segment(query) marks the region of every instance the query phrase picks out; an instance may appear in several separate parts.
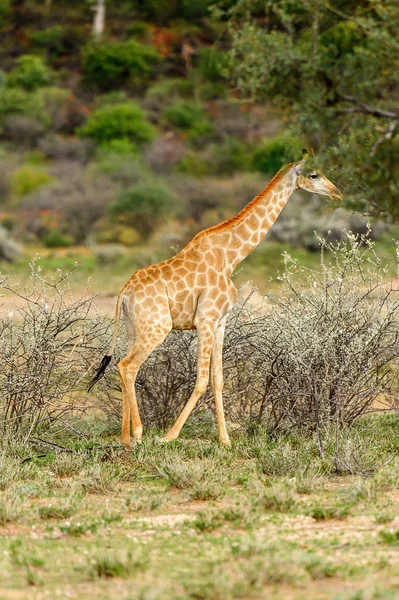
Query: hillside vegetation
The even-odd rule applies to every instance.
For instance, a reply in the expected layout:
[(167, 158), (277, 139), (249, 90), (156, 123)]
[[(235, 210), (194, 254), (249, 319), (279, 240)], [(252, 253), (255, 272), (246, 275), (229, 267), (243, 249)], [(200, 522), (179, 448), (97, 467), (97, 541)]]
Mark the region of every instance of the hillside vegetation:
[[(21, 0), (15, 3), (1, 2), (0, 31), (2, 41), (0, 52), (0, 254), (3, 260), (17, 261), (17, 271), (24, 274), (28, 256), (38, 252), (66, 266), (81, 258), (86, 275), (111, 264), (121, 276), (114, 284), (116, 288), (133, 269), (170, 256), (199, 231), (239, 211), (286, 161), (299, 159), (302, 145), (315, 142), (312, 136), (286, 126), (289, 110), (270, 101), (252, 102), (231, 83), (233, 39), (225, 18), (210, 1), (106, 1), (105, 26), (101, 37), (93, 33), (94, 2), (81, 2)], [(297, 197), (269, 234), (270, 250), (260, 249), (237, 278), (241, 281), (277, 274), (281, 251), (299, 248), (314, 250), (317, 246), (313, 230), (340, 238), (342, 227), (365, 232), (367, 217), (324, 208), (324, 202)], [(385, 228), (373, 223), (374, 234), (378, 237)]]

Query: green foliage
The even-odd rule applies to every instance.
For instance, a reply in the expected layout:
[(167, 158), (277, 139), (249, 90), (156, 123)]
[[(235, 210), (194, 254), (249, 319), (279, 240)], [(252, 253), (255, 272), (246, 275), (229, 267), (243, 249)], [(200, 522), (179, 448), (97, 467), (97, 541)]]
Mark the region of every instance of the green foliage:
[(6, 24), (7, 20), (10, 10), (10, 0), (0, 0), (0, 26), (2, 26)]
[(122, 192), (118, 199), (111, 207), (111, 213), (117, 215), (125, 217), (143, 236), (147, 236), (166, 214), (173, 214), (176, 207), (176, 197), (168, 187), (161, 183), (147, 183), (143, 182), (137, 184)]
[[(377, 4), (368, 0), (347, 3), (345, 10), (331, 9), (330, 5), (311, 2), (264, 3), (263, 11), (259, 3), (243, 0), (227, 10), (219, 8), (221, 23), (228, 19), (232, 42), (230, 57), (230, 76), (243, 95), (259, 101), (265, 101), (285, 110), (290, 119), (295, 137), (308, 139), (315, 149), (324, 152), (323, 160), (334, 166), (339, 175), (335, 182), (342, 189), (348, 206), (363, 210), (387, 213), (399, 219), (399, 177), (397, 158), (399, 147), (398, 126), (399, 121), (398, 104), (399, 87), (396, 66), (392, 58), (398, 54), (399, 7), (395, 0)], [(263, 17), (266, 13), (268, 26), (264, 27)]]
[(56, 229), (52, 229), (46, 236), (43, 240), (44, 247), (50, 248), (67, 247), (74, 245), (74, 239), (70, 236), (62, 233)]
[(132, 102), (126, 102), (121, 104), (111, 105), (107, 105), (95, 111), (90, 116), (87, 121), (79, 130), (80, 135), (93, 138), (99, 144), (103, 144), (121, 138), (139, 144), (149, 141), (155, 137), (155, 129), (145, 118), (145, 114), (141, 108), (136, 104)]
[(155, 98), (164, 101), (168, 100), (177, 96), (186, 97), (192, 97), (195, 88), (195, 84), (191, 79), (185, 78), (186, 79), (178, 78), (170, 78), (166, 79), (161, 79), (149, 87), (146, 93), (146, 97), (151, 99)]
[(32, 166), (27, 165), (19, 167), (17, 170), (15, 170), (11, 177), (11, 190), (14, 195), (18, 197), (24, 196), (32, 192), (37, 190), (48, 183), (52, 180), (51, 176), (42, 168), (36, 168)]
[(180, 4), (179, 11), (181, 18), (186, 19), (190, 22), (203, 19), (209, 15), (209, 9), (212, 4), (214, 4), (214, 0), (197, 0), (194, 2), (191, 0), (180, 0)]
[(177, 170), (188, 175), (192, 175), (198, 177), (209, 175), (213, 172), (213, 167), (210, 163), (210, 161), (193, 151), (186, 154), (179, 162), (177, 165)]
[(268, 140), (267, 140), (254, 152), (253, 159), (253, 167), (257, 170), (268, 174), (273, 175), (288, 162), (297, 160), (301, 155), (301, 146), (296, 139), (283, 136), (277, 136)]
[(149, 24), (143, 21), (137, 21), (133, 23), (127, 28), (127, 34), (138, 38), (144, 39), (148, 38), (148, 37), (150, 33), (150, 29)]
[(52, 54), (59, 55), (65, 51), (65, 38), (67, 34), (66, 29), (63, 25), (56, 25), (37, 31), (32, 32), (29, 37), (34, 45), (44, 48)]
[(179, 7), (179, 0), (141, 0), (140, 4), (140, 8), (144, 16), (149, 17), (150, 19), (162, 24), (166, 23), (170, 18), (177, 16), (178, 11)]
[(230, 136), (231, 137), (226, 137), (223, 144), (215, 147), (212, 153), (212, 161), (211, 161), (215, 173), (232, 174), (238, 171), (244, 171), (250, 169), (250, 153), (247, 146), (237, 138)]
[(51, 71), (44, 62), (42, 58), (32, 55), (27, 54), (20, 56), (17, 60), (17, 66), (10, 73), (7, 78), (7, 85), (13, 87), (20, 87), (28, 91), (32, 91), (49, 83), (51, 78)]
[(227, 67), (227, 54), (212, 47), (203, 47), (198, 50), (198, 63), (197, 67), (203, 77), (208, 80), (216, 82), (224, 79), (223, 73)]
[(26, 91), (24, 89), (15, 87), (16, 88), (4, 88), (0, 90), (0, 117), (4, 117), (10, 114), (25, 114), (30, 113), (32, 109), (31, 100), (31, 95)]
[(208, 124), (208, 120), (206, 112), (203, 106), (195, 101), (183, 100), (178, 100), (172, 105), (166, 108), (163, 112), (163, 114), (169, 125), (173, 126), (180, 130), (188, 130), (199, 126), (199, 124)]
[(141, 89), (153, 72), (153, 67), (158, 58), (158, 54), (154, 47), (145, 45), (133, 40), (125, 42), (113, 42), (91, 43), (84, 48), (82, 58), (82, 64), (85, 81), (101, 90), (112, 90), (123, 84)]

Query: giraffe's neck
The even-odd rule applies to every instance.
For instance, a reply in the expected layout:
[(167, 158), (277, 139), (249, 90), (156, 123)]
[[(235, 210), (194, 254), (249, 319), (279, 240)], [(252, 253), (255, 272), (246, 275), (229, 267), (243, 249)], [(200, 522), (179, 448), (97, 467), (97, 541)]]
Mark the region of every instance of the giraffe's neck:
[(214, 242), (216, 246), (225, 249), (227, 270), (231, 273), (235, 267), (251, 253), (261, 241), (272, 226), (292, 194), (296, 188), (296, 176), (293, 163), (279, 172), (274, 178), (239, 214), (224, 222), (200, 233), (197, 237), (207, 236), (210, 242)]

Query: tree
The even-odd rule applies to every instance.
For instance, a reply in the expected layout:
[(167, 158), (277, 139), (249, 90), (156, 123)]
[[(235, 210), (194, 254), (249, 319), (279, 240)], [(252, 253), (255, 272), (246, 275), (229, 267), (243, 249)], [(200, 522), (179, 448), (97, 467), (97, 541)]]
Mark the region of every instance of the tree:
[(399, 85), (399, 5), (396, 0), (339, 0), (332, 2), (321, 0), (239, 0), (225, 8), (226, 1), (221, 0), (214, 12), (217, 19), (226, 22), (232, 46), (229, 52), (229, 74), (243, 97), (269, 102), (282, 108), (290, 119), (292, 134), (306, 142), (318, 152), (320, 163), (327, 162), (335, 182), (344, 192), (347, 205), (361, 210), (388, 214), (399, 221), (399, 166), (397, 158), (399, 150), (399, 111), (398, 107)]

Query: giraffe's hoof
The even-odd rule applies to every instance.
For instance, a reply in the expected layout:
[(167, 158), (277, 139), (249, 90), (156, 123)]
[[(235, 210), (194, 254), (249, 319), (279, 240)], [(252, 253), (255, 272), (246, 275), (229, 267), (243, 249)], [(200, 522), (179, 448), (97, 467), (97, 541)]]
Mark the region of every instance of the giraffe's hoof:
[(165, 437), (161, 437), (156, 435), (154, 438), (154, 442), (158, 443), (159, 444), (164, 444), (169, 442), (167, 441)]
[(221, 445), (227, 447), (231, 447), (231, 442), (229, 438), (222, 438), (224, 439), (220, 439), (219, 441)]

